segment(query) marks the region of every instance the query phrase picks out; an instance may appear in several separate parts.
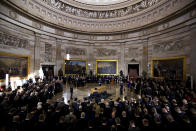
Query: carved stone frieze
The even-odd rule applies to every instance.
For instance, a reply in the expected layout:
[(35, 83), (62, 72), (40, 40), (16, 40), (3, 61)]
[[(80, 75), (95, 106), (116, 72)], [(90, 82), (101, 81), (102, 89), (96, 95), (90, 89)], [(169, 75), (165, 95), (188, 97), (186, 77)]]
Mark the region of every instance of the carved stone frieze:
[(66, 54), (74, 55), (75, 56), (86, 55), (86, 49), (73, 47), (71, 46), (70, 46), (66, 48), (65, 51)]
[(28, 49), (29, 47), (29, 43), (27, 39), (17, 38), (19, 37), (10, 34), (0, 33), (0, 45), (6, 45), (12, 47), (21, 48)]
[(56, 34), (59, 35), (64, 35), (64, 32), (62, 30), (56, 29), (55, 30)]
[(98, 48), (97, 47), (95, 51), (96, 55), (97, 56), (101, 57), (110, 56), (116, 56), (117, 55), (117, 51), (114, 49)]
[(174, 41), (169, 41), (158, 44), (156, 44), (153, 46), (153, 50), (154, 52), (158, 52), (173, 51), (178, 51), (183, 49), (184, 45), (182, 40), (180, 40), (173, 42)]

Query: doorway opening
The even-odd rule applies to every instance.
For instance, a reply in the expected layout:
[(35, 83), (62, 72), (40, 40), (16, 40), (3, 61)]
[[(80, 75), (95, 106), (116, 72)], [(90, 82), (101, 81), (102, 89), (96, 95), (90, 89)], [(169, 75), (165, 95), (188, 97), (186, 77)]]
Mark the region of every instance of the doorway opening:
[(128, 64), (128, 74), (130, 78), (137, 78), (139, 75), (139, 64)]
[(42, 65), (42, 67), (43, 73), (46, 79), (46, 80), (50, 80), (51, 81), (53, 79), (54, 75), (54, 65)]

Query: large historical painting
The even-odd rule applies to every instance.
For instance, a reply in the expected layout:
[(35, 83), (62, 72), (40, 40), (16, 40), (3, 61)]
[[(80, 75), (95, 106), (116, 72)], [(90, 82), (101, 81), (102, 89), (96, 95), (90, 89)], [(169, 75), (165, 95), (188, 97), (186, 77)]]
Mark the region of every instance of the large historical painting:
[(28, 76), (29, 60), (28, 56), (22, 56), (14, 55), (10, 54), (0, 53), (0, 79), (5, 79), (5, 75), (8, 74), (9, 74), (10, 77), (26, 77)]
[(86, 72), (86, 61), (84, 60), (65, 60), (65, 74), (85, 74)]
[(118, 73), (118, 61), (116, 60), (97, 60), (96, 63), (96, 73), (99, 75), (117, 75)]
[(184, 80), (185, 78), (185, 57), (174, 57), (172, 58), (164, 58), (156, 59), (152, 59), (151, 64), (152, 68), (151, 66), (151, 73), (152, 77), (159, 78), (165, 78), (173, 80)]

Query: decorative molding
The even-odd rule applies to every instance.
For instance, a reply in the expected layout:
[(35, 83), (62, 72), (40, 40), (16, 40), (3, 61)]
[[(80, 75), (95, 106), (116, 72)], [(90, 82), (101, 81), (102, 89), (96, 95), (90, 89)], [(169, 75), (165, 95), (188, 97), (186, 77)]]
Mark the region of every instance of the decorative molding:
[(55, 29), (55, 33), (58, 35), (59, 35), (63, 36), (64, 34), (65, 33), (61, 30), (57, 29)]
[(13, 11), (9, 11), (9, 16), (14, 19), (17, 19), (17, 13)]
[(74, 34), (73, 38), (77, 39), (78, 38), (78, 34)]
[(44, 2), (48, 5), (49, 5), (59, 10), (69, 14), (74, 15), (81, 17), (89, 18), (94, 19), (105, 19), (112, 18), (121, 17), (132, 14), (136, 13), (145, 9), (152, 6), (161, 1), (162, 0), (143, 0), (138, 2), (133, 5), (119, 9), (114, 10), (102, 11), (98, 11), (90, 10), (80, 9), (80, 8), (69, 5), (59, 0), (41, 0)]
[(112, 10), (122, 8), (127, 6), (132, 5), (139, 2), (139, 1), (143, 1), (141, 0), (127, 0), (123, 2), (119, 2), (114, 4), (109, 4), (105, 5), (101, 4), (101, 5), (86, 4), (82, 2), (78, 2), (77, 0), (60, 0), (63, 2), (73, 6), (75, 7), (91, 10)]
[[(76, 2), (74, 3), (79, 3), (84, 5), (85, 7), (85, 5), (98, 6), (102, 7), (102, 6), (117, 5), (120, 3), (124, 3), (125, 2), (126, 3), (130, 1), (130, 3), (135, 1), (137, 0), (73, 0), (71, 0)], [(68, 3), (71, 1), (69, 0), (60, 0), (62, 1), (66, 1)]]
[(195, 17), (196, 15), (196, 9), (192, 10), (190, 13), (190, 17)]
[(136, 62), (138, 61), (134, 58), (129, 61), (131, 62)]

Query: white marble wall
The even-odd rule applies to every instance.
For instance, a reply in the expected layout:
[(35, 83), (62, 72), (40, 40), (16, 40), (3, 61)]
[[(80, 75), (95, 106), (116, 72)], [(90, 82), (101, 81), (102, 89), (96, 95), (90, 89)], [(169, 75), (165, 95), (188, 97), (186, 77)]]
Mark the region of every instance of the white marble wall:
[[(0, 26), (0, 32), (6, 34), (11, 35), (28, 40), (29, 47), (25, 49), (10, 46), (1, 44), (0, 51), (12, 53), (17, 54), (22, 54), (30, 56), (31, 60), (31, 72), (36, 73), (37, 74), (42, 64), (43, 65), (55, 65), (55, 75), (57, 75), (58, 70), (62, 67), (64, 58), (66, 60), (66, 54), (70, 54), (71, 59), (79, 59), (86, 60), (88, 65), (87, 68), (87, 74), (91, 69), (95, 74), (96, 66), (96, 60), (118, 60), (118, 71), (122, 70), (126, 74), (128, 73), (127, 69), (129, 64), (134, 63), (138, 63), (140, 68), (139, 72), (141, 76), (143, 69), (149, 73), (150, 73), (149, 65), (152, 58), (168, 57), (181, 56), (186, 56), (187, 63), (187, 74), (191, 74), (190, 66), (191, 62), (190, 58), (191, 46), (190, 39), (191, 39), (189, 30), (183, 29), (178, 30), (165, 34), (157, 36), (149, 37), (147, 40), (144, 36), (142, 40), (140, 39), (132, 40), (125, 42), (117, 42), (114, 44), (110, 43), (93, 42), (89, 41), (85, 42), (80, 42), (73, 40), (65, 40), (33, 32), (24, 29), (20, 30), (20, 27), (11, 25), (8, 23), (1, 22), (7, 26)], [(47, 44), (51, 45), (51, 60), (47, 61), (45, 58), (47, 54), (46, 55), (45, 45)], [(180, 31), (187, 31), (181, 34), (176, 33)]]

